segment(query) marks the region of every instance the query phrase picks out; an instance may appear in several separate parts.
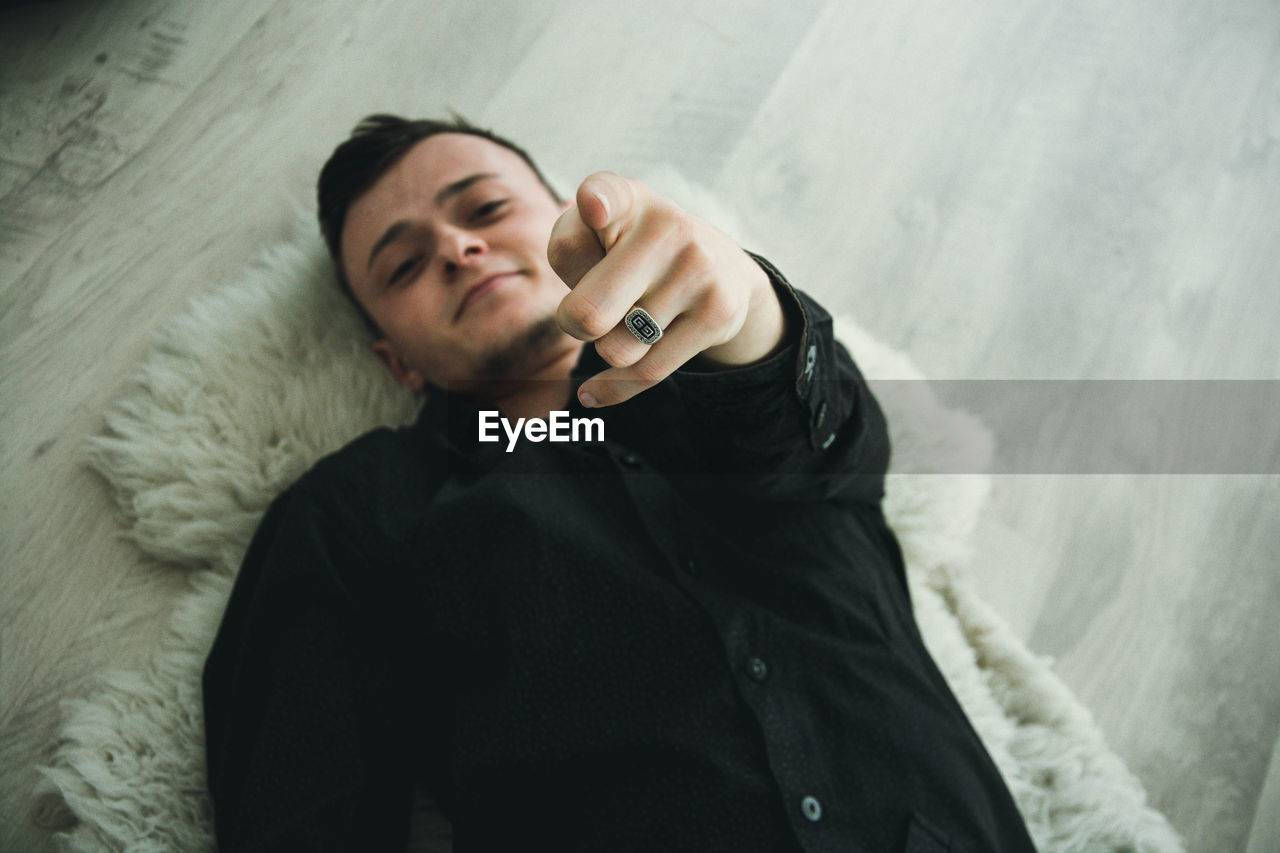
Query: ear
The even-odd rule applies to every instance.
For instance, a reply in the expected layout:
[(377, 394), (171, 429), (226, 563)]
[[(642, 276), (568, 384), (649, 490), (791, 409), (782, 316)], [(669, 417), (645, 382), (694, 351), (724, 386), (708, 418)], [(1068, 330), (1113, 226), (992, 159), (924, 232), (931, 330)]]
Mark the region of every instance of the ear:
[(372, 348), (375, 354), (383, 361), (398, 383), (416, 393), (422, 391), (426, 383), (425, 377), (416, 369), (410, 366), (403, 358), (394, 344), (384, 337), (373, 341)]

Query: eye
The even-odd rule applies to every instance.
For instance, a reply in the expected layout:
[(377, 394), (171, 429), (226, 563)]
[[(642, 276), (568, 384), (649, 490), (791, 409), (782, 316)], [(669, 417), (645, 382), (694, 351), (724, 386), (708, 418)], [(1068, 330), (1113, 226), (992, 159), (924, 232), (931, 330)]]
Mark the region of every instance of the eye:
[(507, 200), (503, 199), (498, 199), (481, 205), (476, 209), (471, 218), (474, 221), (481, 220), (490, 217), (495, 214), (506, 204)]
[(401, 279), (412, 271), (418, 263), (420, 259), (419, 257), (413, 257), (403, 262), (394, 269), (387, 281), (388, 285), (394, 285)]

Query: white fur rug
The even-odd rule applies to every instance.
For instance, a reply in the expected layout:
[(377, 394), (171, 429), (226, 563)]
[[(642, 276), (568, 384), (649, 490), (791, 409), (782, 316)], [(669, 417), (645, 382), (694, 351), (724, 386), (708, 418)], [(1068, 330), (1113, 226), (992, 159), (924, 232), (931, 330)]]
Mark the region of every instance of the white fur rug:
[[(109, 410), (105, 432), (92, 443), (91, 462), (113, 486), (130, 538), (145, 552), (188, 571), (191, 587), (173, 613), (170, 630), (144, 670), (106, 674), (94, 695), (67, 703), (57, 751), (39, 795), (61, 796), (80, 823), (59, 838), (64, 850), (199, 851), (214, 850), (204, 772), (200, 672), (242, 554), (268, 501), (318, 459), (373, 426), (411, 421), (417, 402), (394, 384), (362, 343), (358, 324), (333, 286), (323, 247), (308, 215), (295, 241), (277, 248), (231, 285), (200, 300), (162, 331), (133, 388)], [(982, 475), (889, 475), (885, 508), (906, 555), (918, 620), (928, 645), (1010, 785), (1038, 846), (1043, 851), (1180, 851), (1182, 845), (1165, 819), (1148, 806), (1141, 786), (1105, 743), (1089, 714), (1062, 683), (975, 594), (966, 576), (968, 545), (989, 485)], [(938, 407), (922, 384), (919, 399), (907, 401), (899, 389), (885, 399), (897, 467), (921, 471), (930, 459), (947, 460), (962, 446), (970, 459), (990, 452), (988, 434), (970, 417)], [(908, 361), (841, 317), (837, 331), (871, 380), (919, 377)], [(449, 850), (437, 824), (415, 823), (416, 849)]]

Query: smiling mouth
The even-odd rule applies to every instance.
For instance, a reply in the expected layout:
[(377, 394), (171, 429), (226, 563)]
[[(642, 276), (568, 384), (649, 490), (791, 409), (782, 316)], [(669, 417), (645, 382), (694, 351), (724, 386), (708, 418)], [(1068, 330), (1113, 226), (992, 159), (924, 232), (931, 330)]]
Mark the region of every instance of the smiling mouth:
[(461, 317), (470, 305), (482, 298), (510, 277), (517, 274), (513, 272), (506, 272), (488, 276), (470, 287), (464, 296), (455, 316), (455, 320)]

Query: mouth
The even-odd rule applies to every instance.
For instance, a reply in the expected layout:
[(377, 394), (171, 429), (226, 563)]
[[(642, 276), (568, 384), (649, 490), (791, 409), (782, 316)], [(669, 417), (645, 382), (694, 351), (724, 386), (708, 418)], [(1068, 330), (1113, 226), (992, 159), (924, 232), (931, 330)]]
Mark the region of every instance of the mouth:
[(455, 321), (460, 318), (470, 306), (490, 293), (507, 280), (518, 274), (514, 272), (505, 272), (489, 275), (472, 284), (466, 291), (455, 314)]

